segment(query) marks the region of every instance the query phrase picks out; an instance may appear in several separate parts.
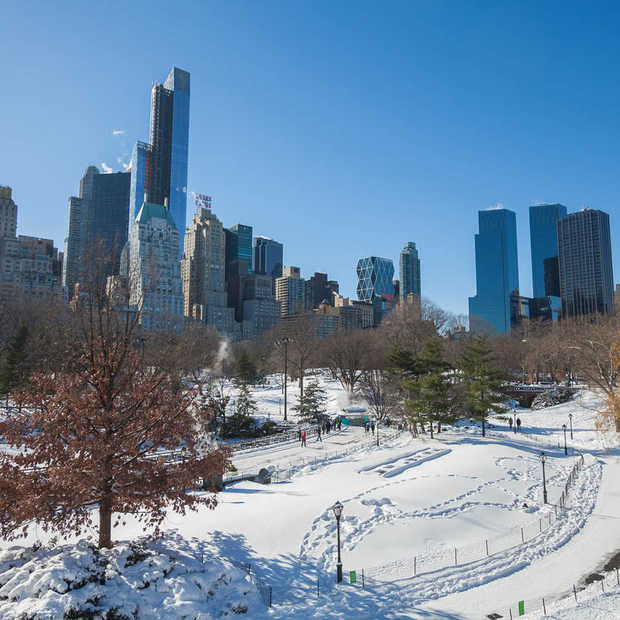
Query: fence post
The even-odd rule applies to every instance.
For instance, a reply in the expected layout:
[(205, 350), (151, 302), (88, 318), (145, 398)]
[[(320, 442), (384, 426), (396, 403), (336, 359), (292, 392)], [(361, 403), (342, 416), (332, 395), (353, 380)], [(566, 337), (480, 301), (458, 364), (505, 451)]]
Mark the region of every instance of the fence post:
[(417, 556), (414, 556), (414, 577), (416, 576), (417, 572)]
[(541, 533), (542, 531), (542, 518), (540, 518), (539, 521), (539, 529)]
[(616, 568), (617, 582), (617, 583), (620, 587), (620, 575), (618, 569), (619, 568)]
[(318, 573), (317, 574), (317, 599), (320, 595), (320, 577)]
[(269, 608), (273, 607), (272, 606), (272, 588), (273, 587), (269, 586), (269, 594), (268, 598), (269, 602)]
[(457, 549), (455, 546), (454, 552), (455, 566), (457, 565)]
[(489, 539), (485, 540), (486, 548), (486, 555), (489, 556), (489, 549), (488, 544), (488, 540)]
[(521, 531), (522, 543), (524, 542), (524, 534), (523, 527), (521, 527)]
[(605, 591), (604, 587), (604, 583), (605, 579), (603, 575), (603, 579), (601, 581), (602, 592), (604, 593)]
[(364, 570), (362, 567), (362, 586), (364, 590), (365, 588), (365, 579)]
[(513, 620), (512, 612), (511, 608), (509, 608), (510, 620)]
[(549, 526), (551, 526), (551, 513), (549, 513), (548, 516)]
[(575, 601), (577, 602), (577, 594), (575, 585), (573, 583), (573, 589)]
[(546, 609), (545, 602), (544, 598), (542, 598), (543, 609), (545, 617), (547, 614)]

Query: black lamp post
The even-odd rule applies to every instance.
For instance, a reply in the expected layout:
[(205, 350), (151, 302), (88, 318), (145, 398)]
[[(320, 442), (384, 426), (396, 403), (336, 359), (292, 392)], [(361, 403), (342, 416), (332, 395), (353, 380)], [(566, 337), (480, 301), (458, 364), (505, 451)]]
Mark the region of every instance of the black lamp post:
[(563, 424), (562, 427), (564, 435), (564, 450), (566, 456), (567, 454), (567, 444), (566, 431), (567, 429), (566, 424)]
[(569, 416), (570, 428), (570, 435), (572, 441), (573, 439), (573, 431), (572, 420), (573, 416), (570, 412), (568, 418)]
[(284, 392), (284, 421), (287, 421), (287, 393), (288, 371), (287, 364), (288, 366), (288, 345), (290, 341), (288, 337), (284, 337), (281, 339), (276, 341), (275, 344), (278, 346), (284, 346), (284, 378), (283, 382)]
[(545, 473), (545, 468), (546, 456), (544, 452), (541, 452), (540, 457), (542, 465), (543, 483), (543, 496), (544, 504), (548, 504), (548, 498), (547, 493)]
[(342, 583), (343, 578), (341, 555), (340, 530), (340, 521), (343, 509), (343, 506), (341, 502), (337, 501), (332, 508), (337, 521), (337, 540), (338, 550), (337, 573), (337, 583)]

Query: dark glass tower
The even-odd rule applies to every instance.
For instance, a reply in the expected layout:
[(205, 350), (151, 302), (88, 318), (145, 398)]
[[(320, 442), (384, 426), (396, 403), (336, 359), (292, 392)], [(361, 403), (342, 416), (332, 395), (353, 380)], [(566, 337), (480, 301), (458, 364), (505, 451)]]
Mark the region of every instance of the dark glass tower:
[(151, 99), (150, 144), (137, 142), (132, 159), (132, 170), (130, 219), (134, 219), (145, 199), (144, 193), (147, 192), (147, 202), (167, 206), (180, 234), (180, 253), (183, 253), (184, 232), (186, 227), (188, 157), (190, 85), (190, 73), (174, 67), (163, 84), (156, 84), (152, 86)]
[(421, 293), (420, 262), (415, 242), (407, 242), (401, 251), (399, 265), (399, 275), (400, 279), (399, 286), (399, 291), (401, 299), (405, 300), (408, 294), (413, 293), (419, 298)]
[(557, 228), (558, 233), (560, 288), (563, 316), (575, 316), (596, 313), (606, 314), (613, 310), (613, 298), (614, 294), (609, 215), (599, 210), (585, 209), (559, 220)]
[(275, 240), (265, 237), (255, 237), (254, 246), (254, 269), (256, 273), (269, 275), (274, 279), (282, 276), (283, 262), (283, 245)]
[(557, 295), (557, 291), (553, 292), (545, 286), (545, 265), (547, 268), (547, 283), (553, 282), (555, 276), (551, 272), (554, 263), (548, 262), (546, 266), (544, 261), (558, 256), (557, 221), (567, 215), (567, 208), (560, 204), (532, 205), (529, 210), (533, 295), (534, 298)]
[(505, 209), (492, 208), (479, 212), (479, 233), (475, 235), (476, 281), (476, 295), (469, 298), (469, 308), (470, 328), (474, 331), (487, 331), (499, 334), (509, 332), (512, 326), (511, 313), (511, 294), (519, 290), (516, 223), (515, 212)]

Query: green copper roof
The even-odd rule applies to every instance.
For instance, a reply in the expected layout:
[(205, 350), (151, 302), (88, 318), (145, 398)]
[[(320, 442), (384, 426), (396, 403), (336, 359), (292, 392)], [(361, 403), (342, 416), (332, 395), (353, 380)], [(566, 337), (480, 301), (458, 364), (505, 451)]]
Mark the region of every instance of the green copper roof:
[(143, 204), (135, 220), (140, 223), (145, 223), (150, 219), (155, 217), (156, 218), (165, 219), (176, 231), (176, 226), (168, 208), (162, 205), (151, 203), (143, 203)]

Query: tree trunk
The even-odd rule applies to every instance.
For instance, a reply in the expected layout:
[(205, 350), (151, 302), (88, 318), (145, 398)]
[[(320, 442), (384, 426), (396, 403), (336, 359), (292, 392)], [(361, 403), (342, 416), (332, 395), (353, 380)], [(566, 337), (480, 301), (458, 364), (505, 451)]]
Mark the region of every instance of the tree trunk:
[(481, 420), (482, 428), (482, 437), (485, 437), (485, 420), (483, 419)]
[(430, 429), (430, 436), (432, 440), (434, 438), (433, 431), (433, 422), (432, 419), (429, 423)]
[(437, 434), (441, 433), (441, 422), (438, 422), (437, 433)]
[(105, 495), (99, 503), (99, 548), (112, 548), (111, 535), (111, 527), (112, 511), (111, 507), (112, 503), (110, 495)]

